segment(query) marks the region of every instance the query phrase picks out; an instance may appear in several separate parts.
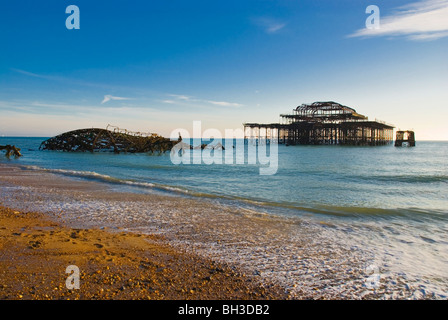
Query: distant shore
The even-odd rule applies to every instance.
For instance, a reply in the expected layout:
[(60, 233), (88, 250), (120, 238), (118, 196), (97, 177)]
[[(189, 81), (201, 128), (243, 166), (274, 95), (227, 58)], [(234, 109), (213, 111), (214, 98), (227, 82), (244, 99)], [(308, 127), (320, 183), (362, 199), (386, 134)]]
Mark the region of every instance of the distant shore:
[[(233, 266), (223, 264), (191, 253), (183, 252), (171, 246), (160, 235), (147, 235), (116, 229), (89, 227), (84, 228), (67, 224), (46, 214), (13, 209), (2, 206), (4, 196), (0, 196), (0, 299), (100, 299), (164, 299), (177, 300), (222, 299), (241, 300), (264, 299), (286, 299), (287, 297), (282, 288), (257, 282), (253, 277), (247, 276)], [(71, 265), (77, 266), (80, 271), (80, 288), (69, 290), (66, 286), (67, 273), (66, 268)], [(0, 165), (0, 174), (14, 178), (21, 169)], [(21, 181), (22, 185), (38, 183), (36, 177), (23, 175)], [(53, 181), (53, 187), (63, 183), (63, 181)]]

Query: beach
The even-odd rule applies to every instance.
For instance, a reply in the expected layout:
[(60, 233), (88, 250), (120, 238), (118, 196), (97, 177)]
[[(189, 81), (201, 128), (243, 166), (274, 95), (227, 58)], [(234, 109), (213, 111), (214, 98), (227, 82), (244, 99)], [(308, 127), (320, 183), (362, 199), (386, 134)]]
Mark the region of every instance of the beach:
[[(377, 5), (352, 1), (209, 1), (172, 1), (139, 1), (137, 5), (122, 1), (82, 1), (69, 5), (54, 1), (5, 1), (0, 12), (2, 43), (0, 70), (0, 300), (80, 299), (85, 300), (177, 300), (221, 300), (268, 300), (273, 305), (296, 304), (297, 300), (448, 300), (448, 152), (447, 107), (448, 0), (384, 1)], [(184, 307), (177, 315), (186, 315), (188, 307)]]
[[(64, 284), (67, 275), (64, 268), (73, 264), (81, 268), (94, 262), (95, 267), (87, 269), (97, 277), (108, 263), (111, 271), (107, 273), (112, 279), (116, 271), (122, 281), (117, 284), (117, 288), (127, 287), (129, 292), (135, 292), (126, 281), (130, 279), (141, 282), (145, 275), (141, 265), (153, 248), (157, 256), (153, 260), (154, 265), (164, 265), (157, 260), (158, 251), (166, 252), (171, 246), (172, 276), (180, 277), (178, 283), (186, 283), (172, 289), (177, 295), (162, 293), (166, 299), (256, 299), (321, 299), (336, 298), (354, 294), (352, 289), (342, 293), (332, 286), (351, 286), (351, 279), (362, 285), (364, 280), (361, 269), (346, 268), (342, 273), (331, 275), (332, 263), (345, 266), (349, 250), (342, 247), (323, 251), (315, 247), (326, 246), (324, 242), (306, 223), (279, 217), (271, 217), (265, 213), (217, 203), (209, 200), (166, 193), (137, 193), (123, 192), (122, 188), (116, 189), (110, 184), (71, 177), (39, 170), (29, 170), (20, 166), (1, 165), (0, 167), (0, 186), (2, 193), (0, 204), (9, 208), (9, 219), (26, 218), (28, 212), (41, 218), (29, 221), (29, 229), (38, 233), (26, 238), (27, 232), (21, 230), (25, 222), (16, 222), (17, 229), (6, 229), (6, 243), (15, 243), (15, 238), (23, 240), (23, 247), (15, 251), (2, 250), (2, 261), (11, 262), (10, 256), (19, 254), (18, 261), (23, 261), (23, 252), (34, 253), (30, 256), (45, 269), (51, 266), (57, 267), (57, 273), (49, 272), (60, 279), (49, 282), (51, 290)], [(21, 296), (33, 289), (24, 280), (23, 286), (12, 298)], [(125, 254), (120, 261), (108, 254), (114, 248)], [(171, 288), (166, 278), (159, 286), (158, 293)], [(21, 271), (35, 268), (34, 264), (20, 263)], [(120, 293), (115, 296), (131, 300), (135, 294)], [(64, 253), (73, 249), (82, 260), (71, 259), (74, 255)], [(119, 268), (135, 270), (126, 277)], [(56, 226), (62, 233), (43, 229)], [(65, 256), (67, 260), (62, 265), (56, 261)], [(2, 283), (18, 283), (13, 277)], [(40, 224), (47, 220), (47, 227), (32, 227)], [(5, 277), (20, 273), (4, 272)], [(352, 258), (358, 261), (357, 254), (351, 254)], [(151, 239), (148, 245), (142, 238)], [(126, 250), (135, 245), (138, 249)], [(195, 271), (202, 264), (204, 269)], [(38, 259), (33, 254), (40, 252)], [(85, 299), (94, 298), (86, 294)], [(310, 248), (313, 256), (308, 257)], [(217, 281), (211, 283), (208, 277)], [(101, 283), (95, 288), (103, 288)], [(39, 240), (40, 234), (46, 234)], [(127, 234), (124, 239), (120, 234)], [(226, 271), (213, 272), (217, 269)]]
[[(47, 234), (45, 241), (29, 239), (24, 231), (12, 228), (2, 230), (6, 244), (21, 239), (23, 247), (17, 251), (2, 250), (2, 263), (10, 263), (4, 270), (29, 270), (25, 263), (11, 265), (9, 257), (40, 253), (45, 267), (58, 267), (51, 289), (65, 285), (67, 265), (77, 265), (85, 279), (97, 279), (106, 265), (111, 270), (102, 281), (109, 281), (113, 274), (119, 274), (120, 282), (108, 292), (105, 285), (83, 295), (92, 285), (71, 292), (72, 297), (91, 299), (126, 299), (150, 298), (169, 299), (442, 299), (447, 298), (446, 195), (443, 191), (446, 185), (446, 177), (440, 169), (447, 146), (442, 143), (421, 143), (419, 150), (403, 149), (386, 146), (379, 149), (326, 147), (280, 147), (280, 168), (275, 176), (259, 177), (256, 167), (216, 165), (176, 166), (169, 162), (169, 155), (158, 156), (127, 154), (46, 152), (35, 149), (41, 139), (24, 138), (17, 141), (24, 147), (24, 157), (0, 161), (0, 206), (20, 213), (10, 216), (16, 218), (38, 214), (40, 218), (61, 228), (69, 228), (59, 238), (46, 229), (38, 232)], [(164, 252), (166, 247), (177, 257), (168, 269), (177, 271), (156, 276), (178, 277), (173, 287), (162, 279), (159, 286), (149, 285), (144, 292), (125, 283), (131, 278), (142, 287), (144, 277), (151, 277), (140, 264), (155, 247)], [(2, 289), (5, 298), (31, 297), (28, 281), (19, 282), (11, 278), (1, 283), (23, 283), (23, 290)], [(62, 266), (53, 262), (59, 258), (54, 252), (67, 252), (75, 248), (82, 258), (79, 262), (66, 260)], [(197, 279), (191, 276), (192, 265), (204, 266)], [(61, 243), (69, 247), (49, 252), (44, 250), (46, 245), (59, 247)], [(230, 272), (214, 273), (210, 263)], [(338, 162), (327, 167), (329, 155), (334, 155)], [(431, 167), (425, 159), (428, 153), (434, 154)], [(121, 254), (109, 255), (113, 248), (126, 255), (119, 261)], [(120, 264), (135, 273), (121, 273)], [(210, 282), (217, 273), (222, 276), (216, 283)], [(126, 250), (135, 242), (140, 250)], [(4, 272), (2, 276), (6, 278), (17, 273)], [(365, 162), (375, 156), (379, 161)], [(360, 161), (369, 167), (357, 165)], [(93, 262), (100, 263), (89, 269)], [(164, 267), (154, 266), (156, 271)]]
[[(256, 299), (281, 299), (285, 297), (279, 288), (266, 288), (228, 266), (177, 251), (169, 246), (154, 242), (154, 237), (126, 232), (112, 232), (96, 229), (76, 229), (63, 226), (49, 220), (41, 214), (15, 211), (7, 208), (0, 208), (0, 271), (0, 300), (37, 299), (89, 300), (132, 299), (206, 300), (225, 299), (249, 300)], [(80, 268), (80, 288), (69, 290), (66, 286), (66, 266), (75, 265)]]
[[(250, 299), (286, 299), (285, 291), (277, 286), (262, 284), (252, 277), (248, 276), (233, 266), (224, 264), (173, 248), (160, 236), (126, 231), (120, 228), (76, 227), (60, 218), (37, 212), (21, 211), (0, 206), (0, 299), (106, 299), (168, 299), (172, 300), (227, 299), (245, 300)], [(1, 165), (0, 170), (3, 179), (9, 176), (19, 184), (45, 184), (40, 175), (24, 175), (22, 181), (15, 168)], [(76, 265), (80, 271), (80, 289), (68, 289), (66, 285), (67, 274), (66, 267)], [(52, 181), (52, 187), (67, 181), (53, 177), (47, 177), (46, 186)], [(73, 188), (78, 190), (83, 183), (74, 183)], [(0, 198), (0, 204), (4, 201), (3, 194)]]

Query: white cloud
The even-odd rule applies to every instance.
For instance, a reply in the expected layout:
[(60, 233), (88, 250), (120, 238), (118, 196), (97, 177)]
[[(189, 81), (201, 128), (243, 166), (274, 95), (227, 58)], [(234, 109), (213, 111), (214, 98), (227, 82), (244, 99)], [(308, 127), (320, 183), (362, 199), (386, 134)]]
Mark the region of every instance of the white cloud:
[(18, 73), (29, 76), (33, 77), (42, 78), (46, 78), (44, 79), (48, 78), (48, 77), (34, 73), (19, 69), (14, 68), (10, 68), (10, 70), (11, 70)]
[[(171, 94), (169, 96), (177, 98), (178, 100), (182, 100), (186, 102), (190, 102), (203, 103), (211, 104), (216, 106), (229, 107), (240, 107), (244, 106), (243, 104), (231, 102), (223, 101), (208, 100), (195, 98), (190, 96)], [(165, 100), (162, 102), (167, 103), (175, 103), (175, 101), (171, 100)]]
[(102, 100), (101, 104), (107, 103), (108, 101), (115, 100), (132, 100), (131, 98), (119, 97), (114, 96), (110, 95), (105, 95), (103, 101)]
[(369, 29), (367, 28), (359, 29), (348, 37), (362, 37), (385, 36), (405, 36), (409, 39), (414, 40), (433, 40), (448, 36), (448, 1), (444, 0), (423, 0), (399, 8), (395, 14), (384, 17), (380, 16), (380, 29)]
[(287, 25), (283, 23), (273, 23), (266, 27), (266, 32), (269, 33), (274, 33), (282, 29)]
[(171, 94), (168, 96), (174, 97), (180, 100), (182, 100), (189, 101), (191, 97), (184, 95)]
[(135, 89), (129, 87), (123, 86), (119, 86), (102, 83), (96, 83), (85, 81), (84, 80), (59, 76), (40, 74), (35, 73), (20, 69), (10, 68), (10, 70), (23, 75), (30, 77), (38, 78), (59, 83), (62, 85), (69, 86), (73, 89), (73, 86), (78, 86), (87, 87), (100, 88), (104, 90), (128, 90)]
[(253, 23), (259, 27), (261, 27), (266, 33), (271, 34), (276, 33), (281, 30), (286, 26), (286, 23), (275, 19), (263, 17), (259, 17), (259, 18), (252, 19)]
[(240, 107), (244, 105), (238, 103), (234, 103), (222, 101), (217, 101), (207, 100), (206, 102), (210, 103), (211, 104), (226, 107)]

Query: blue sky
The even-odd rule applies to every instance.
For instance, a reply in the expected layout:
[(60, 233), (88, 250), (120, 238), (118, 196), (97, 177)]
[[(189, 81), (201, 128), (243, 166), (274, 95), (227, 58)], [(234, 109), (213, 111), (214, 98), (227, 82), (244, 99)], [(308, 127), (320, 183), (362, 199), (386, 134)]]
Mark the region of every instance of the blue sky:
[[(225, 1), (82, 1), (15, 0), (2, 3), (0, 15), (0, 135), (52, 136), (68, 130), (86, 127), (105, 127), (109, 124), (132, 130), (156, 132), (168, 136), (176, 127), (191, 130), (193, 120), (201, 120), (203, 128), (232, 129), (241, 128), (243, 122), (278, 122), (280, 113), (290, 112), (295, 106), (316, 101), (332, 100), (353, 107), (360, 113), (392, 123), (398, 128), (416, 130), (417, 139), (448, 139), (448, 1), (435, 0), (405, 1), (385, 0)], [(370, 30), (365, 27), (367, 5), (374, 4), (380, 8), (380, 30)], [(68, 5), (77, 5), (80, 10), (80, 30), (68, 30), (65, 25)]]

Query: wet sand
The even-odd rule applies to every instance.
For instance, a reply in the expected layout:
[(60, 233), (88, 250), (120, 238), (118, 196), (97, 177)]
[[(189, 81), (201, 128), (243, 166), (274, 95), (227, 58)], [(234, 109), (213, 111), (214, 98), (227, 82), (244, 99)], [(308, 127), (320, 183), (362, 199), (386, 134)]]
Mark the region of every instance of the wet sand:
[[(238, 267), (201, 256), (172, 246), (162, 235), (134, 232), (123, 228), (109, 227), (101, 227), (97, 224), (90, 225), (76, 219), (66, 220), (63, 215), (54, 215), (27, 210), (10, 209), (4, 206), (8, 199), (8, 194), (0, 194), (0, 299), (70, 299), (97, 300), (123, 299), (216, 300), (287, 299), (284, 289), (243, 273)], [(56, 199), (60, 190), (69, 190), (70, 194), (96, 192), (107, 195), (107, 188), (98, 183), (72, 180), (64, 177), (25, 171), (17, 167), (0, 165), (0, 172), (3, 188), (29, 187), (54, 191)], [(66, 286), (67, 273), (66, 268), (71, 265), (77, 266), (80, 271), (80, 288), (69, 290)], [(163, 198), (156, 195), (144, 196), (155, 201)]]
[[(0, 206), (19, 212), (14, 214), (6, 209), (8, 221), (1, 221), (0, 274), (0, 299), (68, 298), (79, 299), (255, 299), (446, 299), (446, 281), (441, 267), (441, 277), (434, 278), (431, 269), (427, 274), (431, 277), (421, 277), (418, 270), (403, 270), (399, 260), (411, 252), (413, 259), (426, 259), (425, 250), (413, 252), (406, 247), (425, 248), (406, 242), (403, 252), (401, 244), (394, 248), (401, 235), (389, 226), (389, 220), (334, 218), (298, 210), (296, 214), (282, 214), (281, 209), (238, 201), (230, 201), (157, 188), (150, 184), (144, 186), (124, 183), (93, 172), (49, 169), (0, 163)], [(72, 263), (79, 266), (82, 273), (81, 289), (67, 292), (65, 285), (65, 268)], [(144, 260), (149, 258), (151, 269), (145, 268)], [(434, 261), (444, 262), (441, 249), (440, 258)], [(36, 219), (26, 222), (24, 217)]]
[[(155, 188), (137, 188), (98, 179), (89, 179), (56, 171), (0, 164), (0, 205), (20, 213), (13, 214), (5, 208), (9, 224), (3, 222), (0, 259), (0, 285), (0, 299), (39, 299), (43, 298), (62, 299), (256, 299), (379, 299), (387, 289), (384, 284), (374, 290), (367, 289), (365, 267), (371, 260), (371, 255), (349, 238), (345, 229), (304, 216), (294, 217), (271, 214), (259, 207), (252, 208), (218, 200), (163, 192)], [(81, 289), (68, 291), (65, 287), (67, 265), (77, 265), (82, 272)]]
[[(285, 297), (280, 288), (271, 287), (267, 289), (231, 267), (189, 254), (182, 253), (169, 246), (160, 243), (160, 237), (120, 231), (95, 229), (77, 229), (64, 226), (49, 219), (40, 213), (15, 211), (0, 206), (0, 299), (194, 299), (281, 299)], [(65, 273), (68, 265), (76, 265), (80, 271), (80, 289), (67, 289), (66, 280), (69, 275)]]

